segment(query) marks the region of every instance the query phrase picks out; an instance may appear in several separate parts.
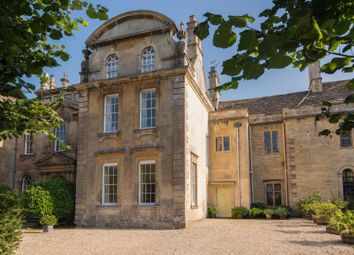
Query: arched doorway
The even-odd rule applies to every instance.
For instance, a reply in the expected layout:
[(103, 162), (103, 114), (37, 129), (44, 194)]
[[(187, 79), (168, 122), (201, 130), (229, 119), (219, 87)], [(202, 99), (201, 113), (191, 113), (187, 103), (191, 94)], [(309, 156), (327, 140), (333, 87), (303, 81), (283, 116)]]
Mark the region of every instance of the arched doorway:
[(342, 173), (343, 194), (343, 198), (346, 200), (354, 200), (354, 177), (353, 170), (349, 169), (345, 169)]
[(24, 175), (22, 179), (21, 186), (21, 191), (22, 193), (26, 190), (28, 186), (32, 184), (34, 181), (33, 177), (29, 175)]

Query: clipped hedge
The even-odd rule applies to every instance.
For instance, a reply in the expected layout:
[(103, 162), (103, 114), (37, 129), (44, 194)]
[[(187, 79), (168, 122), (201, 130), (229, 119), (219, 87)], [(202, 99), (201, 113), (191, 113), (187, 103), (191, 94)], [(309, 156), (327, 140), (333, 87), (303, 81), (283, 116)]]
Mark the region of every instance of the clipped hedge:
[(16, 249), (19, 245), (21, 237), (22, 217), (21, 213), (22, 211), (19, 206), (18, 200), (16, 195), (12, 189), (5, 185), (0, 184), (0, 254), (5, 255), (12, 255)]
[(38, 186), (30, 185), (32, 186), (28, 187), (21, 197), (21, 204), (24, 209), (25, 216), (28, 218), (39, 218), (45, 215), (51, 215), (53, 212), (53, 202), (49, 192), (43, 189), (42, 187)]

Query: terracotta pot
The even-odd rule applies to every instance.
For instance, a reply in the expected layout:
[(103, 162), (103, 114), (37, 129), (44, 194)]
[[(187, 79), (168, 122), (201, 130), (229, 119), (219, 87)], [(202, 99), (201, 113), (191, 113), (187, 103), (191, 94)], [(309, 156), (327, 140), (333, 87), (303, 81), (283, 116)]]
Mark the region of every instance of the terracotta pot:
[(337, 235), (340, 235), (340, 231), (338, 231), (334, 229), (330, 226), (326, 226), (326, 232), (329, 233)]
[(265, 217), (266, 215), (266, 219), (272, 219), (272, 215), (270, 214), (266, 214)]
[(52, 226), (43, 226), (43, 232), (49, 233), (47, 232), (53, 232), (54, 231), (54, 227)]
[(351, 244), (354, 245), (354, 236), (347, 234), (341, 234), (341, 239), (343, 243)]

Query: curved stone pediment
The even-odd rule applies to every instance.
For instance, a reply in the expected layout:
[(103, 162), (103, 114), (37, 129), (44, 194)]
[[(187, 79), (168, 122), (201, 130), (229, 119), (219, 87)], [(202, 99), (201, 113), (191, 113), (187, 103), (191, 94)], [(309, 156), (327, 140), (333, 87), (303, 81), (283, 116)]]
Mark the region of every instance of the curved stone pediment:
[(169, 32), (176, 33), (177, 29), (176, 25), (171, 19), (164, 15), (158, 12), (147, 10), (139, 10), (137, 11), (132, 11), (124, 13), (113, 18), (107, 21), (92, 33), (86, 41), (86, 44), (91, 47), (97, 44), (119, 39), (126, 38), (133, 36), (137, 36), (143, 34), (156, 32), (160, 31), (164, 32), (168, 31)]

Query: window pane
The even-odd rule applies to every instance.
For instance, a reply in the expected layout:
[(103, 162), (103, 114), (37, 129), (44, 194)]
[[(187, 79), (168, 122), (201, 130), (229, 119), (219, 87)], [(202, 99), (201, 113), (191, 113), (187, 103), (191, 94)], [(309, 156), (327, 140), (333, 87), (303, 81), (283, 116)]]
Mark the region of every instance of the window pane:
[(270, 154), (271, 152), (271, 142), (270, 131), (265, 131), (264, 134), (264, 151), (266, 154)]
[(223, 136), (224, 142), (224, 151), (229, 151), (230, 149), (230, 137), (229, 136), (225, 136), (224, 138)]
[(278, 153), (279, 151), (279, 132), (277, 131), (273, 131), (272, 134), (272, 152), (274, 153)]
[(151, 204), (156, 203), (156, 177), (155, 164), (141, 164), (140, 167), (140, 200), (139, 202), (143, 204)]
[(113, 54), (107, 57), (106, 64), (106, 69), (107, 75), (106, 75), (108, 79), (117, 77), (118, 75), (118, 59), (117, 55)]
[(64, 123), (63, 125), (62, 123), (60, 127), (55, 129), (56, 140), (55, 141), (55, 151), (60, 152), (58, 151), (62, 151), (62, 145), (64, 145), (66, 141), (66, 124)]
[(222, 137), (216, 137), (216, 151), (222, 151)]
[(192, 164), (191, 171), (191, 205), (193, 206), (197, 205), (197, 167), (196, 163), (193, 162)]
[(351, 147), (352, 145), (352, 132), (351, 130), (349, 131), (342, 131), (342, 133), (340, 135), (340, 146), (343, 147)]
[(141, 104), (140, 102), (141, 107), (140, 108), (141, 128), (152, 128), (156, 127), (156, 92), (154, 91), (142, 91), (141, 96)]
[(343, 172), (342, 179), (343, 177), (343, 191), (344, 199), (347, 200), (354, 200), (354, 180), (353, 171), (350, 169), (345, 169)]
[(104, 166), (103, 173), (103, 204), (116, 204), (117, 202), (117, 190), (118, 192), (117, 183), (117, 169), (118, 169), (116, 165), (112, 165), (108, 166)]
[(114, 132), (118, 130), (119, 112), (119, 96), (117, 95), (109, 95), (105, 97), (105, 112), (104, 116), (105, 128), (104, 132)]
[(149, 48), (145, 48), (142, 53), (142, 72), (149, 72), (154, 71), (156, 67), (155, 60), (155, 52), (153, 48), (154, 47), (147, 47)]

